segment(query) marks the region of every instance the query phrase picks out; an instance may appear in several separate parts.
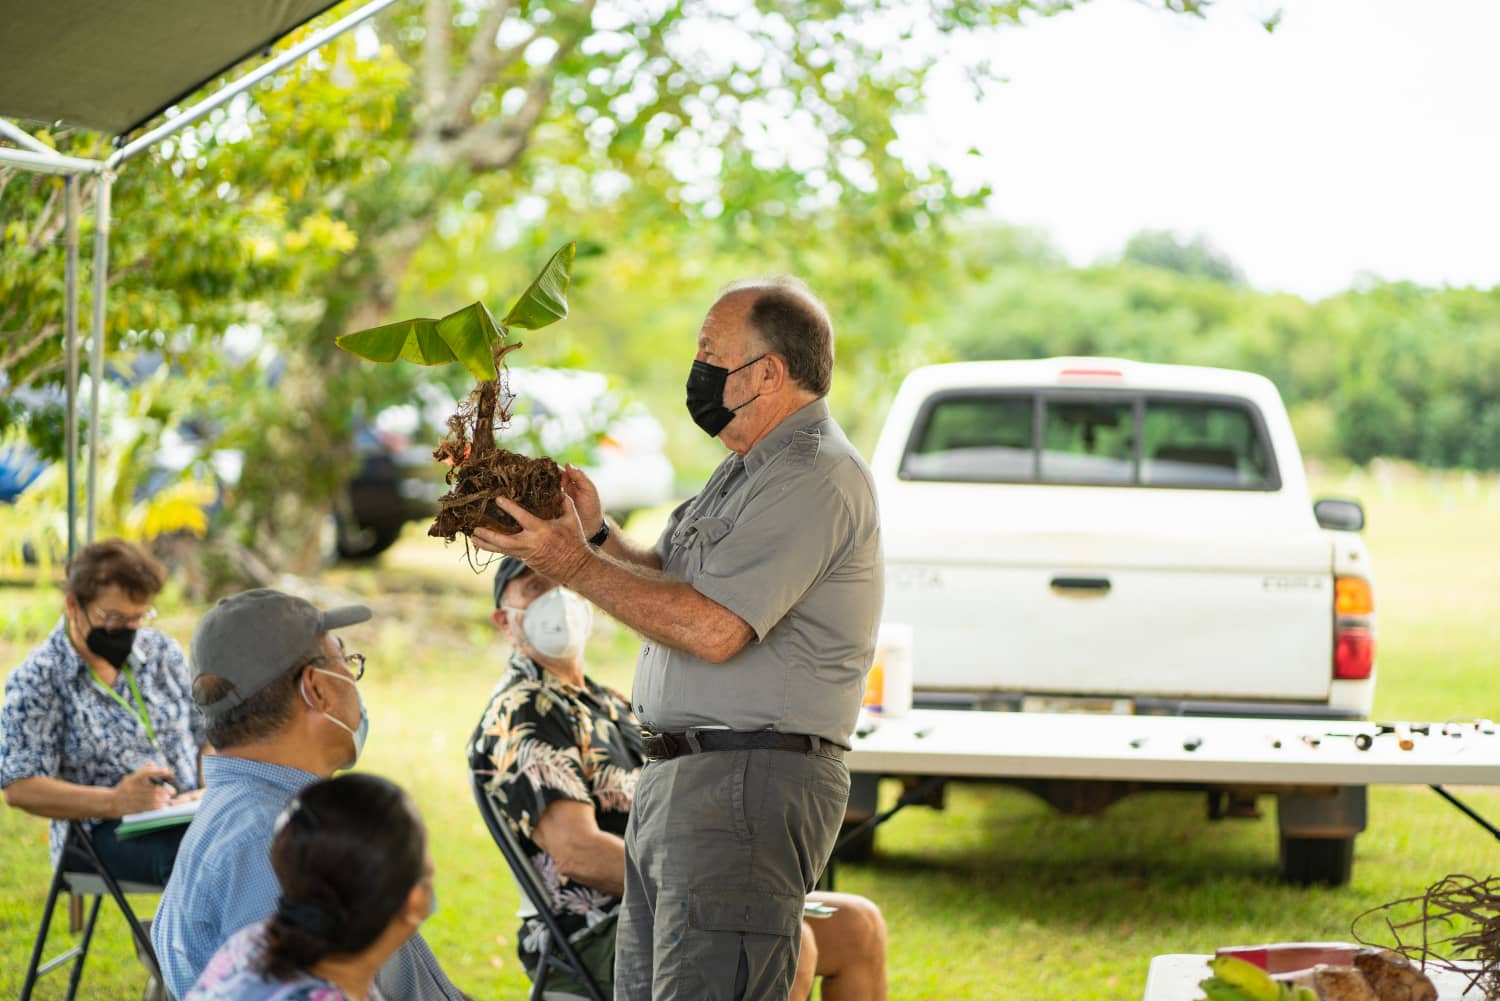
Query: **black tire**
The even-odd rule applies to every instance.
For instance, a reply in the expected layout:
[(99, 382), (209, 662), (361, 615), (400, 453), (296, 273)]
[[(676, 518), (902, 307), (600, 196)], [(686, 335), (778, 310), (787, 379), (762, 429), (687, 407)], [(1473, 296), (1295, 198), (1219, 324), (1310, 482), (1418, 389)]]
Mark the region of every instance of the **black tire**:
[(846, 844), (841, 844), (846, 834), (860, 824), (846, 822), (841, 825), (833, 857), (839, 862), (859, 864), (867, 863), (873, 859), (877, 828), (872, 828), (859, 835)]
[(1349, 883), (1352, 871), (1354, 838), (1301, 838), (1282, 835), (1280, 839), (1279, 874), (1283, 882), (1295, 885), (1317, 885), (1340, 886)]
[(352, 560), (373, 558), (393, 545), (399, 537), (402, 527), (400, 523), (369, 526), (357, 526), (336, 513), (335, 518), (336, 525), (335, 544), (339, 558)]

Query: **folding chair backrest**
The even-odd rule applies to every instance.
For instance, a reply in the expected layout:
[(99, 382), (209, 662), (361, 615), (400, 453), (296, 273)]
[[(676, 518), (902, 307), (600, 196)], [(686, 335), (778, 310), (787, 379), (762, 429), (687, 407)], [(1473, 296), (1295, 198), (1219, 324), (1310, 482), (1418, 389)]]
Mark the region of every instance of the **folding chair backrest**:
[[(472, 788), (479, 810), (492, 837), (501, 852), (522, 892), (535, 909), (536, 915), (546, 926), (551, 944), (562, 950), (565, 958), (562, 962), (585, 987), (593, 1001), (608, 1001), (563, 931), (553, 910), (550, 892), (525, 852), (507, 820), (498, 814), (493, 801), (484, 787), (484, 777), (475, 772), (472, 776)], [(532, 997), (541, 997), (540, 988), (546, 979), (548, 964), (548, 950), (544, 949), (536, 978), (536, 988)]]
[(497, 813), (493, 802), (483, 787), (482, 779), (475, 777), (475, 797), (492, 837), (504, 856), (518, 885), (538, 914), (550, 914), (552, 907), (550, 893), (526, 854), (509, 823)]

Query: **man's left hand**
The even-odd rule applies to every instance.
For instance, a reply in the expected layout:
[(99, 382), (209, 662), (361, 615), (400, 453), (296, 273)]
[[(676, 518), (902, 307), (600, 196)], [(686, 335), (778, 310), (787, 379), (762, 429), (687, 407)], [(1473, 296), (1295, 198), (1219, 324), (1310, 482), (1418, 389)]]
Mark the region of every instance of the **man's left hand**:
[(530, 569), (561, 584), (567, 585), (592, 556), (572, 499), (564, 495), (564, 514), (550, 521), (538, 518), (508, 498), (496, 497), (494, 503), (520, 524), (521, 531), (508, 535), (488, 528), (477, 528), (470, 537), (475, 545), (482, 550), (514, 556), (524, 561)]

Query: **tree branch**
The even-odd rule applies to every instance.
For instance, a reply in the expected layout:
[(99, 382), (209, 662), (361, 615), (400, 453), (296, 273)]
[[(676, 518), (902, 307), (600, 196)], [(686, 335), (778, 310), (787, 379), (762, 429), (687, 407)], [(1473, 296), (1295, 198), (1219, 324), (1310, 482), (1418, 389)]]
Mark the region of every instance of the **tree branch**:
[(470, 130), (455, 146), (452, 154), (472, 169), (493, 171), (507, 169), (515, 163), (526, 149), (533, 132), (547, 108), (560, 65), (591, 31), (591, 17), (598, 0), (588, 0), (581, 9), (580, 28), (559, 44), (557, 49), (527, 87), (527, 97), (521, 108), (511, 117), (494, 119)]
[(452, 9), (448, 0), (426, 0), (424, 7), (424, 19), (425, 35), (422, 48), (422, 106), (425, 112), (419, 141), (428, 141), (437, 134), (440, 126), (439, 112), (446, 102), (445, 83), (448, 77), (451, 48), (451, 27)]
[(498, 48), (496, 39), (504, 19), (517, 8), (515, 0), (497, 0), (487, 12), (470, 43), (464, 69), (450, 92), (438, 120), (438, 127), (445, 135), (454, 136), (465, 130), (470, 120), (470, 108), (480, 92), (502, 65), (509, 65), (519, 53), (511, 55), (517, 49), (529, 44), (536, 36), (536, 31), (519, 46), (504, 50)]
[(55, 183), (37, 216), (36, 221), (33, 226), (31, 237), (27, 242), (27, 253), (34, 254), (51, 244), (52, 240), (48, 238), (47, 232), (52, 223), (52, 218), (65, 186), (65, 182)]
[[(51, 323), (43, 326), (26, 341), (17, 345), (6, 353), (0, 355), (0, 370), (9, 372), (14, 370), (19, 362), (48, 339), (55, 335), (59, 329), (58, 323)], [(24, 336), (21, 331), (6, 331), (0, 337), (7, 342), (13, 342), (15, 338)]]

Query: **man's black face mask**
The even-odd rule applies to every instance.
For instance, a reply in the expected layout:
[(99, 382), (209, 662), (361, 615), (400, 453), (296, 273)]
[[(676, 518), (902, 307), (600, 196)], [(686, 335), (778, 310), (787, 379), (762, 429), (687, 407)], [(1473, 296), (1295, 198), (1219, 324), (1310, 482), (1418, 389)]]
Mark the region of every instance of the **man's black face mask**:
[(733, 418), (736, 412), (760, 397), (759, 393), (731, 409), (724, 405), (723, 392), (728, 377), (767, 356), (763, 354), (732, 370), (700, 360), (693, 361), (686, 387), (686, 397), (687, 409), (695, 424), (711, 437), (716, 437)]

